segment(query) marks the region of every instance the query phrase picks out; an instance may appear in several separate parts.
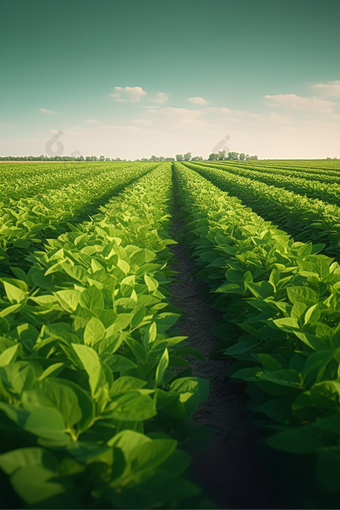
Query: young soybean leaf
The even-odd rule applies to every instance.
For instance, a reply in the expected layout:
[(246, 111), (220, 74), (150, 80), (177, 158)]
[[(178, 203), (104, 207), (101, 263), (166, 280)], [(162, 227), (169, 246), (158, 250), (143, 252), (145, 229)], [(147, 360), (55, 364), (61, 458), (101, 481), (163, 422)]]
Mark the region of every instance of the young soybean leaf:
[(130, 391), (119, 397), (110, 404), (109, 408), (111, 411), (109, 415), (104, 415), (104, 418), (108, 417), (115, 420), (134, 421), (143, 421), (151, 418), (157, 414), (156, 411), (155, 405), (152, 399), (146, 395), (143, 395), (137, 391)]
[[(55, 481), (57, 474), (55, 471), (48, 470), (42, 465), (26, 466), (18, 470), (11, 476), (11, 483), (18, 494), (27, 503), (33, 505), (43, 501), (56, 495), (64, 493), (66, 489), (65, 489), (64, 485)], [(53, 482), (48, 480), (53, 479)]]
[(67, 312), (71, 312), (75, 311), (80, 300), (81, 294), (79, 291), (72, 289), (67, 289), (69, 290), (64, 290), (56, 292), (55, 294), (60, 304)]
[(155, 341), (157, 334), (157, 326), (155, 322), (153, 322), (148, 328), (143, 338), (143, 343), (144, 347), (148, 350), (150, 344)]
[(169, 364), (169, 356), (168, 349), (166, 348), (160, 360), (156, 370), (155, 381), (155, 389), (160, 384), (163, 378), (165, 372)]
[(112, 371), (113, 372), (118, 372), (135, 368), (138, 366), (129, 359), (123, 356), (117, 355), (113, 355), (107, 362), (107, 363)]
[(0, 466), (4, 471), (7, 475), (11, 475), (18, 469), (28, 466), (32, 466), (42, 464), (50, 468), (56, 464), (56, 460), (52, 453), (43, 448), (39, 447), (29, 447), (25, 448), (22, 448), (10, 451), (0, 455)]
[(305, 316), (305, 324), (309, 323), (313, 323), (318, 321), (321, 315), (321, 312), (318, 304), (316, 302), (316, 304), (309, 308), (306, 313)]
[(96, 343), (103, 339), (105, 334), (105, 328), (101, 321), (95, 317), (92, 317), (85, 327), (84, 336), (84, 341), (86, 345), (88, 345), (92, 346)]
[(71, 427), (77, 423), (82, 417), (82, 413), (78, 403), (78, 399), (76, 393), (70, 388), (62, 384), (58, 384), (55, 380), (53, 381), (47, 379), (40, 384), (41, 388), (45, 394), (50, 400), (55, 407), (59, 410), (62, 415), (67, 428)]
[(14, 304), (21, 303), (27, 296), (27, 286), (25, 283), (18, 280), (9, 280), (9, 278), (7, 282), (2, 280), (4, 285), (6, 294), (10, 302)]
[(16, 360), (17, 354), (19, 348), (19, 344), (17, 344), (5, 350), (0, 356), (0, 367), (7, 365)]
[(40, 407), (33, 411), (28, 418), (24, 428), (25, 430), (34, 434), (42, 438), (51, 440), (63, 444), (65, 444), (71, 440), (70, 436), (65, 433), (65, 424), (62, 415), (57, 409), (50, 407)]
[(93, 311), (96, 308), (104, 308), (104, 301), (102, 293), (95, 285), (91, 285), (93, 286), (89, 287), (83, 291), (80, 297), (80, 305), (88, 309)]
[(119, 485), (124, 486), (130, 483), (138, 484), (140, 481), (144, 480), (153, 473), (155, 469), (163, 463), (174, 451), (178, 441), (163, 439), (156, 439), (139, 445), (132, 449), (127, 455), (127, 461), (130, 465), (130, 469), (121, 479), (114, 482), (114, 487), (119, 481)]
[(91, 348), (87, 346), (78, 344), (72, 344), (72, 346), (82, 363), (85, 369), (89, 376), (89, 382), (91, 390), (92, 397), (95, 398), (100, 387), (104, 386), (106, 382), (105, 374), (103, 370), (98, 356), (96, 352)]

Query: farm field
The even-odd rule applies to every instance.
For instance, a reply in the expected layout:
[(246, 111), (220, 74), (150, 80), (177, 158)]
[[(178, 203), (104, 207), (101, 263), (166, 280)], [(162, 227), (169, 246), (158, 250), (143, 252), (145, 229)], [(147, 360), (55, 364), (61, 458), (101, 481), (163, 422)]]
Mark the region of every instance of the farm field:
[(340, 495), (338, 476), (340, 465), (340, 161), (271, 160), (155, 163), (123, 162), (0, 164), (0, 477), (3, 508), (274, 508), (337, 508)]

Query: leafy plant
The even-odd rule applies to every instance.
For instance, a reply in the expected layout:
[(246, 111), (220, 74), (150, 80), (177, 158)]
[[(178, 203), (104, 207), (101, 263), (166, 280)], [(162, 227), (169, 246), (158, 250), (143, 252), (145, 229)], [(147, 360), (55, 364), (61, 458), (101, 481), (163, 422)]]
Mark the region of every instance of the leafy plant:
[(15, 493), (27, 505), (50, 507), (106, 507), (127, 508), (174, 507), (181, 501), (199, 494), (199, 489), (182, 476), (190, 461), (190, 456), (178, 448), (182, 441), (190, 441), (190, 427), (186, 433), (183, 425), (208, 394), (208, 381), (174, 372), (178, 361), (187, 355), (185, 337), (177, 336), (173, 327), (180, 315), (169, 303), (168, 285), (173, 272), (167, 267), (172, 255), (167, 246), (173, 242), (168, 235), (171, 192), (171, 168), (163, 164), (125, 189), (124, 194), (107, 203), (91, 221), (76, 225), (56, 239), (50, 239), (44, 250), (32, 253), (27, 259), (31, 266), (27, 273), (18, 268), (12, 268), (16, 278), (1, 277), (0, 318), (0, 428), (4, 439), (1, 446), (0, 467), (8, 477)]

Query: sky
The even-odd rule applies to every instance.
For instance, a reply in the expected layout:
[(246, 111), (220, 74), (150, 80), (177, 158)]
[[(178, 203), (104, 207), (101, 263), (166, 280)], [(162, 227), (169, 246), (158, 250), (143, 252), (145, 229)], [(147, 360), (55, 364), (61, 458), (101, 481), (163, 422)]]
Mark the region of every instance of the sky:
[(108, 0), (1, 0), (0, 10), (2, 25), (0, 35), (0, 155), (51, 155), (57, 150), (65, 155), (78, 154), (133, 159), (152, 156), (171, 156), (188, 151), (206, 158), (218, 145), (226, 150), (258, 155), (260, 159), (312, 158), (340, 157), (340, 0), (334, 0), (138, 0), (120, 1)]

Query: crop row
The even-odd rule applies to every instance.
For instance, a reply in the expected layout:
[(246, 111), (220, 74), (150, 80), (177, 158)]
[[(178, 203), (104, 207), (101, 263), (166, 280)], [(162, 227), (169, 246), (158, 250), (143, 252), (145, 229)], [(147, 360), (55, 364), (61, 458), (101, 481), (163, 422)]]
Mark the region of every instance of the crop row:
[(272, 447), (295, 454), (315, 454), (318, 461), (318, 476), (322, 485), (331, 491), (339, 491), (337, 474), (340, 467), (340, 407), (339, 363), (340, 359), (340, 266), (327, 257), (318, 253), (319, 246), (292, 241), (289, 236), (242, 205), (238, 199), (227, 195), (197, 173), (176, 163), (176, 170), (182, 214), (187, 222), (187, 233), (198, 269), (197, 277), (203, 279), (211, 290), (212, 303), (224, 314), (224, 322), (219, 330), (225, 335), (219, 350), (236, 361), (228, 372), (233, 378), (251, 383), (246, 392), (252, 395), (252, 408), (263, 415), (265, 424), (273, 433), (267, 441)]
[[(56, 189), (61, 190), (72, 184), (76, 184), (81, 181), (85, 183), (96, 177), (102, 179), (105, 173), (115, 176), (116, 172), (120, 172), (122, 168), (130, 168), (137, 165), (133, 163), (113, 163), (100, 165), (93, 163), (88, 163), (84, 165), (60, 163), (49, 163), (51, 164), (25, 165), (12, 164), (0, 167), (1, 184), (0, 185), (0, 202), (6, 203), (10, 199), (26, 198), (48, 193), (52, 190)], [(150, 169), (155, 166), (151, 164)]]
[[(270, 165), (264, 164), (262, 161), (262, 164), (252, 164), (241, 162), (236, 163), (238, 167), (249, 170), (253, 170), (265, 173), (266, 174), (282, 175), (286, 176), (289, 175), (294, 177), (303, 178), (309, 180), (315, 180), (328, 183), (340, 183), (340, 177), (339, 170), (327, 170), (327, 171), (319, 169), (318, 168), (314, 169), (307, 167), (301, 167), (297, 168), (293, 167), (281, 167)], [(227, 161), (223, 166), (228, 167)]]
[(122, 168), (115, 172), (109, 172), (93, 175), (89, 174), (86, 178), (79, 178), (64, 188), (51, 190), (45, 193), (37, 194), (31, 198), (24, 198), (17, 200), (10, 199), (5, 203), (1, 203), (0, 230), (0, 272), (8, 273), (8, 268), (12, 265), (23, 265), (23, 255), (29, 250), (40, 247), (46, 236), (55, 237), (67, 229), (67, 223), (71, 221), (79, 222), (87, 218), (91, 214), (95, 213), (100, 205), (104, 205), (108, 199), (125, 185), (149, 171), (157, 165), (152, 166), (143, 164), (137, 166)]
[(297, 240), (323, 243), (327, 246), (325, 253), (340, 258), (340, 209), (336, 206), (316, 199), (312, 199), (281, 188), (277, 188), (255, 180), (226, 172), (218, 169), (186, 163), (186, 165), (208, 179), (220, 189), (242, 200), (244, 204), (250, 207), (263, 218), (272, 222), (291, 235)]
[(293, 177), (283, 174), (277, 174), (274, 172), (267, 174), (261, 171), (243, 169), (238, 165), (209, 164), (209, 166), (215, 167), (234, 174), (250, 178), (254, 180), (260, 181), (273, 186), (284, 188), (293, 192), (306, 195), (311, 198), (319, 199), (340, 206), (340, 186), (335, 183), (329, 184), (315, 180), (310, 180), (301, 178)]
[(306, 171), (316, 173), (323, 173), (331, 175), (339, 175), (340, 165), (340, 160), (335, 161), (305, 160), (301, 161), (297, 160), (293, 160), (289, 161), (285, 160), (282, 161), (278, 160), (261, 160), (259, 161), (247, 162), (247, 164), (251, 164), (252, 167), (260, 169), (263, 167), (270, 168), (278, 168), (284, 170), (297, 170)]
[[(169, 303), (168, 278), (174, 273), (167, 267), (172, 255), (167, 246), (173, 242), (169, 237), (169, 207), (171, 203), (171, 169), (166, 163), (126, 188), (125, 194), (108, 203), (92, 221), (71, 227), (70, 231), (50, 241), (44, 250), (30, 255), (31, 268), (26, 275), (20, 268), (15, 270), (17, 279), (3, 278), (0, 305), (0, 393), (0, 426), (2, 435), (0, 465), (6, 476), (1, 482), (5, 504), (8, 508), (14, 491), (18, 498), (17, 508), (23, 504), (70, 508), (135, 508), (172, 507), (184, 499), (198, 494), (199, 490), (182, 476), (190, 461), (190, 456), (177, 447), (178, 440), (188, 442), (195, 434), (194, 429), (182, 426), (208, 394), (208, 381), (182, 374), (172, 368), (189, 364), (183, 357), (189, 354), (202, 359), (200, 353), (186, 346), (185, 337), (174, 336), (173, 326), (180, 316)], [(10, 477), (11, 490), (6, 477)]]

